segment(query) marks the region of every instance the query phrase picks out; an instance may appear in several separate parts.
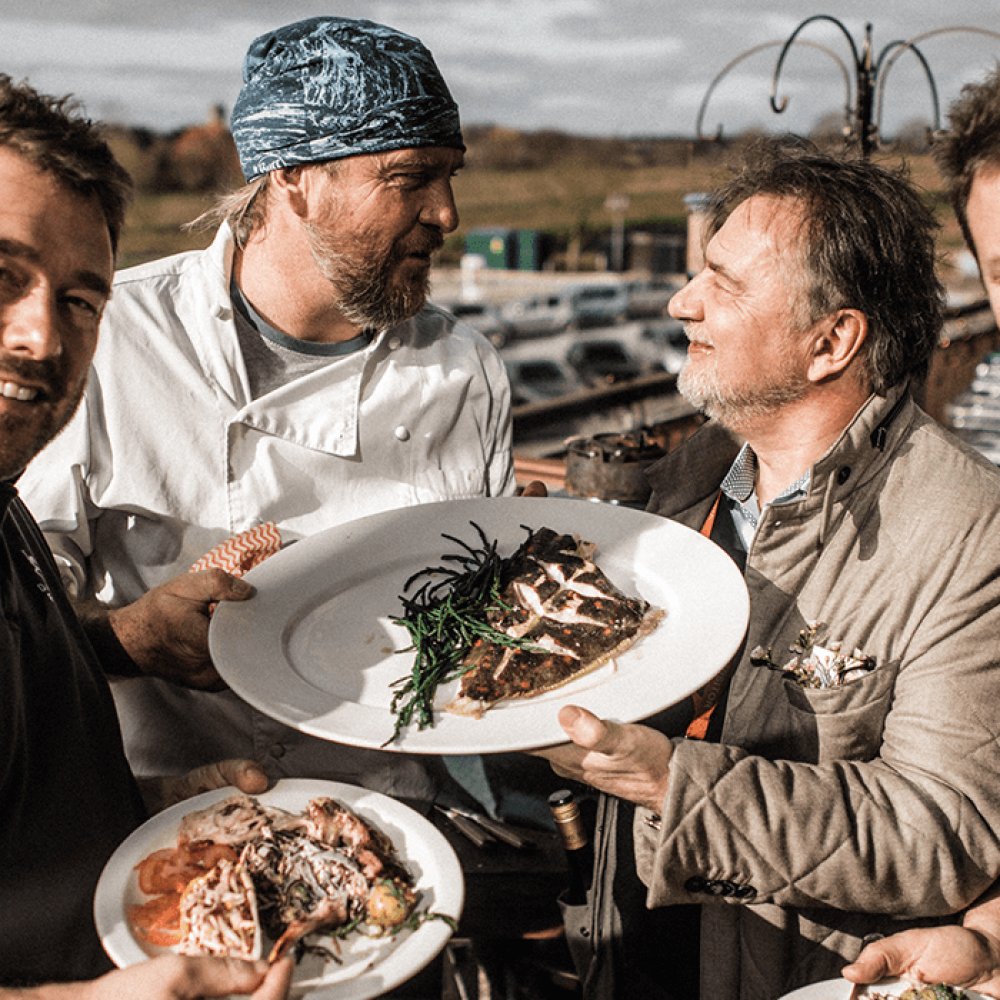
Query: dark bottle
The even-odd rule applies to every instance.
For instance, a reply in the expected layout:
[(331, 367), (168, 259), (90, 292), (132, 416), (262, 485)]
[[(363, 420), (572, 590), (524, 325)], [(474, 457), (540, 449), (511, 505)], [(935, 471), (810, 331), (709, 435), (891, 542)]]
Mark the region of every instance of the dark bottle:
[(568, 865), (569, 883), (562, 901), (572, 906), (585, 904), (593, 873), (593, 849), (577, 801), (570, 790), (560, 790), (551, 794), (547, 800), (564, 847)]

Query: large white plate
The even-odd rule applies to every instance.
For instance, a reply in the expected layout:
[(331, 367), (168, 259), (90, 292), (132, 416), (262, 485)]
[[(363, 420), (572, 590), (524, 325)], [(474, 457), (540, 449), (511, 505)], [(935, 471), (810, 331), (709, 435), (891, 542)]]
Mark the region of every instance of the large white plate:
[[(843, 979), (835, 979), (808, 985), (785, 995), (779, 1000), (849, 1000), (853, 984)], [(877, 984), (861, 987), (854, 997), (858, 1000), (878, 995), (897, 997), (905, 990), (913, 985), (911, 981), (895, 978), (884, 980)], [(967, 988), (963, 993), (968, 1000), (987, 1000), (982, 995)]]
[[(349, 807), (390, 837), (420, 892), (419, 910), (445, 914), (458, 921), (464, 902), (464, 879), (456, 854), (440, 832), (414, 810), (381, 794), (350, 785), (313, 779), (285, 779), (257, 798), (263, 803), (297, 813), (303, 809), (312, 797), (329, 796)], [(293, 994), (306, 993), (315, 1000), (367, 1000), (401, 984), (421, 970), (442, 950), (452, 932), (445, 920), (427, 920), (415, 930), (386, 939), (370, 939), (350, 934), (342, 943), (342, 965), (307, 955), (297, 966), (293, 981)], [(103, 870), (95, 895), (94, 910), (97, 930), (111, 959), (122, 968), (164, 953), (168, 949), (147, 945), (133, 934), (127, 916), (127, 907), (147, 899), (138, 888), (135, 866), (153, 851), (174, 845), (182, 816), (239, 792), (231, 787), (198, 795), (169, 808), (151, 818), (122, 843)]]
[(238, 695), (265, 714), (307, 733), (352, 745), (380, 748), (393, 734), (392, 683), (410, 672), (413, 653), (399, 654), (410, 643), (406, 629), (390, 620), (403, 612), (398, 598), (409, 576), (424, 568), (442, 565), (442, 555), (459, 551), (443, 532), (478, 547), (473, 521), (509, 556), (527, 537), (523, 525), (572, 533), (597, 544), (597, 563), (618, 587), (667, 611), (663, 623), (612, 664), (539, 698), (497, 705), (478, 719), (437, 712), (435, 727), (422, 730), (411, 724), (387, 749), (421, 753), (459, 754), (513, 751), (566, 742), (556, 717), (562, 704), (577, 704), (615, 721), (636, 721), (684, 699), (722, 669), (740, 645), (747, 623), (750, 600), (740, 571), (721, 549), (694, 531), (657, 516), (628, 508), (557, 498), (494, 498), (430, 504), (386, 512), (343, 524), (297, 542), (268, 559), (247, 575), (258, 591), (248, 602), (221, 602), (211, 620), (210, 649), (220, 675)]

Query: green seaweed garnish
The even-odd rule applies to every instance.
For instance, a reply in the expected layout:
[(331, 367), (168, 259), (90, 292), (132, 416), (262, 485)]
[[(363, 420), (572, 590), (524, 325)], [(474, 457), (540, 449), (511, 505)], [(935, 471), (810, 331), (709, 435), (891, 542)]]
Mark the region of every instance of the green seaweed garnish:
[[(512, 637), (490, 625), (487, 619), (488, 612), (511, 610), (500, 597), (506, 567), (518, 554), (504, 560), (497, 551), (497, 541), (489, 541), (479, 524), (469, 521), (480, 537), (481, 547), (474, 548), (455, 536), (443, 534), (444, 538), (460, 546), (463, 552), (442, 556), (443, 560), (458, 566), (438, 566), (420, 570), (408, 579), (399, 598), (404, 608), (404, 615), (391, 619), (407, 629), (412, 643), (400, 653), (416, 653), (410, 675), (392, 682), (395, 691), (389, 708), (396, 717), (393, 734), (382, 746), (392, 743), (404, 728), (415, 720), (420, 730), (434, 726), (433, 699), (439, 686), (459, 677), (470, 669), (463, 662), (475, 642), (480, 639), (506, 647), (536, 649), (530, 641)], [(419, 580), (424, 580), (410, 598), (404, 595)]]

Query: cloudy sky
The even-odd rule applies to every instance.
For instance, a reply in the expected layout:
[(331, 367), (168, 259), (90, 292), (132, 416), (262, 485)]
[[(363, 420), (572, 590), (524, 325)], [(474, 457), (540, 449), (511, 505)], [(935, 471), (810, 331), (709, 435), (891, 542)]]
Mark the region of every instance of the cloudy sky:
[[(822, 117), (839, 113), (853, 100), (855, 58), (850, 42), (861, 53), (869, 20), (875, 57), (882, 53), (882, 129), (888, 134), (917, 118), (933, 119), (932, 89), (916, 55), (887, 45), (932, 33), (918, 44), (935, 82), (942, 114), (965, 82), (981, 77), (1000, 57), (1000, 38), (969, 32), (940, 32), (940, 28), (971, 27), (1000, 33), (999, 0), (843, 0), (827, 3), (802, 0), (449, 0), (0, 0), (0, 70), (50, 93), (74, 92), (93, 117), (165, 131), (202, 121), (213, 104), (231, 109), (240, 85), (240, 63), (251, 39), (283, 23), (321, 14), (368, 17), (420, 37), (432, 50), (469, 124), (495, 123), (525, 130), (548, 128), (595, 136), (692, 135), (704, 105), (703, 131), (734, 134), (750, 126), (806, 132)], [(788, 110), (780, 116), (770, 111), (771, 78), (782, 45), (805, 19), (819, 15), (836, 17), (846, 31), (824, 19), (806, 25), (785, 57), (778, 93), (788, 97)]]

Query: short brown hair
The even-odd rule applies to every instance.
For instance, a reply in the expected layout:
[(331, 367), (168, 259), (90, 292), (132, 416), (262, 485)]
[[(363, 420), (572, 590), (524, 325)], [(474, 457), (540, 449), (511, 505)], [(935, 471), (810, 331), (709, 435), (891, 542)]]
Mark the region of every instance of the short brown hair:
[(1000, 166), (1000, 63), (983, 82), (965, 85), (960, 97), (949, 109), (949, 129), (936, 137), (932, 149), (935, 160), (946, 183), (953, 207), (970, 250), (978, 257), (968, 223), (967, 207), (973, 180), (978, 170), (986, 165)]
[(98, 126), (86, 117), (77, 103), (69, 96), (58, 98), (40, 94), (25, 82), (15, 83), (7, 74), (0, 74), (0, 145), (13, 149), (38, 168), (50, 174), (67, 187), (86, 197), (96, 196), (107, 224), (113, 251), (116, 251), (133, 187), (129, 174), (117, 161)]

